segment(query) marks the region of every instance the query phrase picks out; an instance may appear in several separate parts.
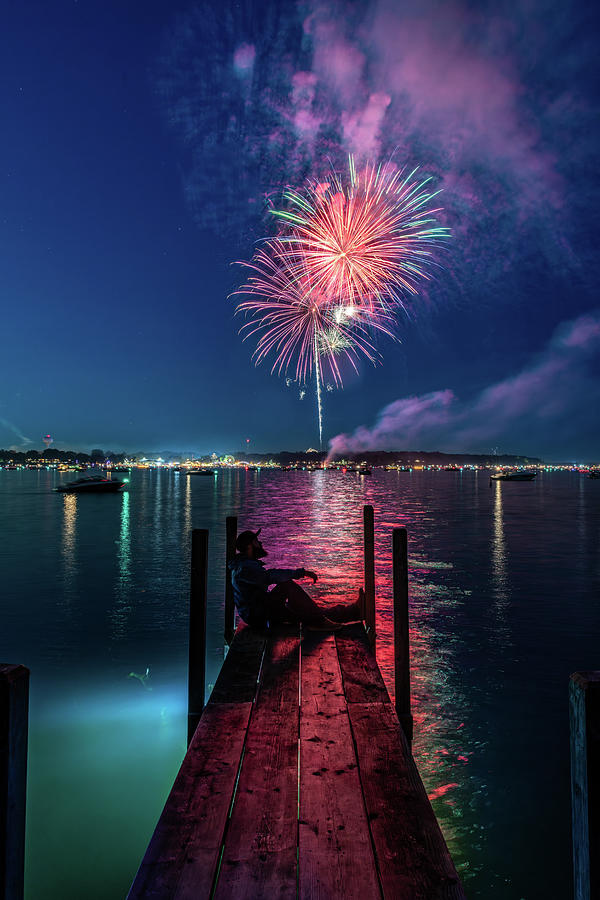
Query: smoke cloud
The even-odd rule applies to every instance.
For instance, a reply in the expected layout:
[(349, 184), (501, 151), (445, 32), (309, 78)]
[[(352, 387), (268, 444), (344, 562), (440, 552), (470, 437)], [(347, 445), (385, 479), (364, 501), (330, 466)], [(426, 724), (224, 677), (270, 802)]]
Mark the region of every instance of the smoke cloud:
[(15, 424), (0, 416), (0, 426), (12, 434), (17, 437), (19, 443), (17, 444), (12, 443), (7, 449), (23, 449), (32, 444), (34, 442), (24, 435), (20, 429)]
[[(244, 0), (221, 11), (203, 1), (179, 19), (169, 36), (157, 72), (158, 91), (167, 120), (182, 141), (184, 190), (199, 225), (249, 240), (261, 237), (268, 228), (264, 209), (286, 184), (300, 184), (308, 175), (326, 178), (328, 166), (345, 167), (347, 153), (381, 162), (392, 156), (399, 165), (420, 165), (442, 190), (445, 220), (454, 235), (449, 278), (444, 279), (455, 295), (482, 291), (529, 251), (528, 238), (534, 239), (538, 264), (551, 268), (563, 263), (570, 253), (565, 235), (564, 187), (559, 164), (569, 131), (592, 121), (593, 112), (580, 95), (574, 103), (572, 84), (589, 60), (592, 48), (572, 42), (577, 51), (565, 52), (566, 36), (579, 26), (566, 15), (542, 15), (543, 0), (518, 10), (468, 4), (385, 0), (350, 4), (328, 0), (286, 5), (273, 0), (257, 5)], [(590, 143), (578, 142), (579, 162), (592, 159)]]
[(358, 453), (365, 450), (410, 449), (461, 451), (465, 452), (489, 449), (490, 443), (502, 442), (508, 450), (511, 441), (523, 441), (522, 434), (529, 435), (530, 446), (511, 448), (514, 452), (535, 453), (543, 446), (568, 448), (576, 437), (592, 426), (595, 412), (600, 406), (600, 381), (594, 369), (600, 348), (600, 310), (560, 325), (546, 348), (522, 370), (487, 388), (470, 400), (462, 400), (448, 389), (413, 397), (402, 398), (388, 405), (379, 413), (373, 426), (361, 426), (350, 434), (339, 434), (330, 441), (330, 454)]

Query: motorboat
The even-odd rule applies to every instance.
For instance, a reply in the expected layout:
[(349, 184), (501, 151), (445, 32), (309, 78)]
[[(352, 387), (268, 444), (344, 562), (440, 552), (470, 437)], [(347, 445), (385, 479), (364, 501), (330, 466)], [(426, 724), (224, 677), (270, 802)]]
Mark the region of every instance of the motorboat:
[(537, 472), (513, 471), (503, 471), (490, 475), (490, 481), (531, 481), (537, 477)]
[(186, 474), (189, 476), (213, 476), (216, 474), (214, 470), (205, 468), (201, 469), (197, 469), (189, 470)]
[(125, 482), (117, 479), (109, 479), (102, 476), (89, 476), (67, 483), (56, 488), (56, 492), (71, 493), (115, 493), (125, 486)]
[(590, 470), (587, 477), (590, 479), (600, 479), (600, 470)]
[(371, 475), (372, 473), (372, 469), (367, 466), (363, 466), (358, 469), (358, 473), (361, 475)]

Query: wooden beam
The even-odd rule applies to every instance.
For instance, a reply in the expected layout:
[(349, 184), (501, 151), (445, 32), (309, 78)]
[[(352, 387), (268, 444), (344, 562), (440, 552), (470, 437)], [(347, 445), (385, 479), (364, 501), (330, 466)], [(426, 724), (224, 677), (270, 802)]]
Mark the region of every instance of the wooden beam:
[(386, 688), (374, 655), (371, 651), (365, 630), (361, 624), (353, 624), (346, 627), (336, 634), (336, 642), (345, 695), (347, 703), (376, 701), (384, 703), (392, 703)]
[(252, 702), (237, 703), (208, 703), (206, 707), (128, 896), (128, 900), (167, 900), (189, 898), (195, 900), (209, 900), (218, 868), (223, 838), (234, 793), (246, 733), (252, 709)]
[(237, 534), (238, 521), (236, 516), (228, 516), (226, 520), (225, 587), (224, 616), (224, 637), (227, 644), (231, 645), (234, 636), (235, 628), (235, 607), (233, 593), (233, 588), (231, 578), (231, 572), (228, 565), (229, 561), (235, 556), (236, 550), (235, 545)]
[(572, 823), (574, 886), (574, 900), (598, 900), (600, 896), (600, 671), (575, 672), (570, 679), (569, 698), (570, 716)]
[(413, 731), (413, 719), (411, 713), (410, 672), (409, 622), (407, 533), (405, 528), (394, 528), (392, 543), (393, 573), (394, 644), (395, 700), (396, 711), (408, 741), (412, 743)]
[(299, 827), (298, 859), (299, 863), (298, 896), (307, 900), (318, 897), (351, 900), (371, 900), (381, 895), (361, 790), (361, 785), (337, 656), (335, 640), (332, 636), (311, 635), (304, 638), (301, 647), (301, 681)]
[(194, 529), (192, 533), (189, 626), (188, 708), (188, 729), (187, 742), (189, 746), (203, 710), (205, 698), (206, 634), (208, 559), (208, 530)]
[(254, 700), (257, 690), (257, 685), (262, 660), (266, 643), (266, 634), (250, 628), (242, 623), (237, 629), (234, 638), (209, 699), (209, 703), (220, 702), (242, 702)]
[(268, 640), (263, 661), (260, 686), (248, 729), (243, 760), (234, 804), (225, 839), (221, 865), (214, 896), (218, 900), (254, 900), (265, 897), (295, 900), (296, 894), (298, 782), (299, 678), (299, 635), (291, 636), (275, 636)]
[(28, 722), (29, 670), (21, 665), (0, 664), (0, 900), (22, 900), (24, 893), (25, 828)]
[(375, 572), (374, 549), (374, 511), (372, 506), (366, 504), (363, 509), (364, 541), (364, 559), (365, 625), (371, 646), (374, 651), (376, 638), (375, 603)]
[(432, 808), (411, 755), (405, 736), (391, 704), (371, 703), (355, 703), (348, 706), (367, 815), (384, 896), (389, 900), (465, 900), (465, 895)]

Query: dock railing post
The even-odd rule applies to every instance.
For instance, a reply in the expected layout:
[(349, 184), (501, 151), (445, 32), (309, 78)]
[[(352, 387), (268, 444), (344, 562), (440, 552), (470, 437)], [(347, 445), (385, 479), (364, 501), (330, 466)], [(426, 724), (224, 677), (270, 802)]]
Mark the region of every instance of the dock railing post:
[(0, 900), (22, 900), (24, 893), (25, 828), (28, 722), (29, 670), (21, 665), (0, 664)]
[(189, 747), (203, 710), (205, 695), (206, 635), (208, 556), (208, 530), (194, 529), (192, 533), (189, 628), (188, 708), (188, 732), (187, 739)]
[(233, 639), (235, 628), (235, 610), (231, 577), (231, 573), (228, 566), (229, 561), (235, 556), (235, 543), (237, 535), (237, 516), (230, 516), (226, 518), (226, 548), (225, 571), (225, 593), (224, 616), (224, 637), (227, 644), (230, 645)]
[(363, 511), (364, 537), (364, 580), (365, 602), (365, 627), (371, 647), (375, 651), (376, 634), (375, 611), (375, 571), (374, 548), (374, 511), (372, 506), (365, 505)]
[(571, 674), (569, 689), (571, 760), (571, 784), (574, 896), (575, 900), (598, 900), (600, 896), (600, 671), (584, 671)]
[(394, 644), (395, 696), (396, 711), (406, 737), (410, 745), (413, 735), (413, 720), (411, 712), (410, 678), (409, 627), (408, 592), (408, 570), (407, 533), (405, 528), (395, 528), (393, 532), (392, 545), (393, 571)]

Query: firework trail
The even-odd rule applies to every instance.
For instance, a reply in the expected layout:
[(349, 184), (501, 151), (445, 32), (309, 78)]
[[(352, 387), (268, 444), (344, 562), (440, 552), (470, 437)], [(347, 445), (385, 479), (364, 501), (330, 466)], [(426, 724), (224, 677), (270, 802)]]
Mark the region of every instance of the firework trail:
[(235, 293), (249, 298), (238, 304), (236, 312), (247, 314), (249, 321), (240, 329), (245, 339), (256, 338), (256, 348), (253, 355), (257, 365), (270, 356), (274, 359), (271, 370), (279, 375), (292, 371), (297, 381), (304, 383), (314, 375), (316, 382), (320, 441), (322, 442), (322, 409), (321, 386), (325, 378), (329, 378), (340, 388), (343, 383), (339, 357), (344, 358), (358, 372), (358, 358), (363, 357), (376, 364), (379, 357), (371, 336), (377, 331), (393, 337), (393, 320), (384, 310), (371, 313), (346, 307), (315, 287), (308, 271), (300, 269), (297, 253), (291, 268), (286, 243), (274, 238), (257, 251), (252, 262), (243, 264), (252, 271), (246, 284)]
[(395, 319), (399, 311), (407, 311), (406, 298), (417, 293), (418, 282), (430, 277), (433, 246), (449, 234), (447, 229), (436, 224), (431, 203), (436, 195), (427, 189), (429, 179), (421, 180), (390, 167), (368, 165), (358, 174), (350, 156), (347, 178), (332, 172), (329, 182), (309, 181), (303, 189), (285, 191), (286, 208), (272, 210), (280, 225), (279, 237), (266, 241), (247, 266), (252, 272), (246, 284), (235, 293), (249, 296), (235, 309), (251, 318), (241, 329), (245, 339), (254, 337), (257, 341), (254, 357), (257, 365), (270, 356), (275, 357), (271, 371), (281, 375), (295, 368), (295, 377), (302, 382), (315, 376), (320, 443), (322, 447), (322, 391), (324, 370), (328, 370), (336, 386), (343, 387), (339, 359), (348, 360), (356, 371), (360, 356), (374, 363), (380, 358), (373, 341), (378, 332), (394, 338)]

